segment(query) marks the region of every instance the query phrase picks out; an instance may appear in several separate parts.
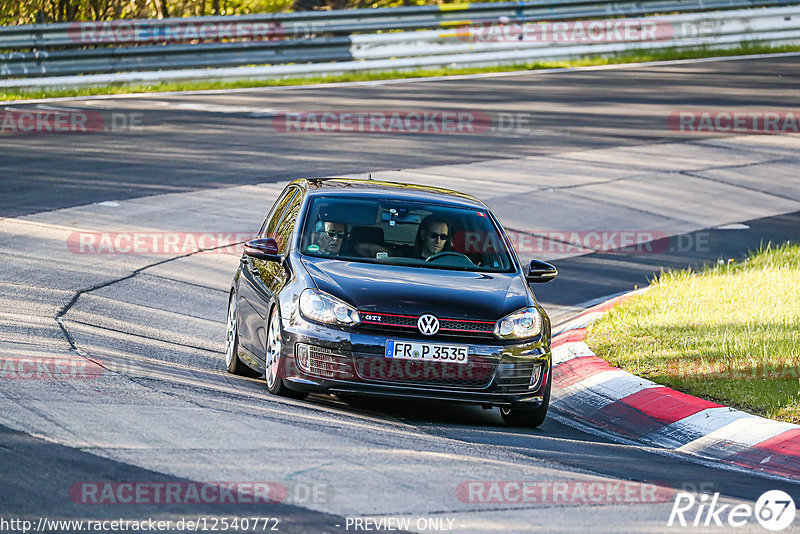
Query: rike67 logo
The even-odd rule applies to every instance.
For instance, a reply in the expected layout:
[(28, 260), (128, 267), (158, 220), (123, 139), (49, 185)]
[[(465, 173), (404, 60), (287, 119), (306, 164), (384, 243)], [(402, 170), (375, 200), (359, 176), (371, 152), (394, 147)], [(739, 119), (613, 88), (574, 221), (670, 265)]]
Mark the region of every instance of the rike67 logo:
[(744, 503), (734, 505), (730, 504), (719, 504), (719, 493), (714, 493), (712, 497), (704, 493), (698, 497), (691, 493), (680, 492), (676, 494), (674, 503), (668, 522), (669, 527), (677, 526), (684, 527), (722, 527), (727, 529), (743, 527), (751, 523), (754, 518), (764, 528), (771, 531), (781, 531), (793, 524), (796, 514), (795, 503), (791, 496), (781, 490), (770, 490), (761, 495), (754, 506)]

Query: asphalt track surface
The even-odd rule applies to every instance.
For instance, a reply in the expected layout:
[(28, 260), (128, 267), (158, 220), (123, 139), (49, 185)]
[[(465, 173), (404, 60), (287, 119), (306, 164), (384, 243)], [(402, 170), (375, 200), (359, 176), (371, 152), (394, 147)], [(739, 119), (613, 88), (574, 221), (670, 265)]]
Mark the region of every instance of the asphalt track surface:
[[(468, 509), (453, 504), (454, 487), (463, 480), (621, 480), (659, 483), (673, 488), (721, 494), (724, 499), (752, 502), (767, 489), (782, 489), (799, 499), (798, 485), (705, 465), (574, 428), (556, 414), (536, 431), (504, 428), (496, 411), (437, 404), (375, 402), (349, 405), (325, 396), (298, 403), (269, 397), (260, 382), (215, 375), (223, 387), (189, 387), (181, 381), (115, 378), (92, 393), (131, 401), (130, 425), (148, 421), (143, 412), (176, 406), (176, 420), (153, 422), (176, 436), (154, 452), (138, 452), (135, 437), (124, 436), (108, 450), (88, 439), (83, 446), (67, 447), (57, 444), (76, 429), (68, 426), (69, 412), (85, 391), (37, 391), (38, 385), (3, 393), (5, 400), (21, 407), (35, 398), (44, 402), (35, 409), (65, 433), (30, 435), (0, 426), (0, 517), (137, 518), (243, 513), (236, 508), (191, 506), (88, 507), (71, 501), (65, 490), (77, 481), (276, 480), (275, 464), (308, 461), (313, 467), (293, 470), (294, 476), (326, 482), (337, 493), (333, 501), (273, 505), (268, 514), (283, 518), (281, 532), (344, 532), (344, 516), (393, 515), (458, 518), (456, 531), (665, 531), (671, 504), (557, 505), (489, 504)], [(0, 217), (9, 218), (93, 203), (246, 184), (282, 181), (298, 175), (333, 175), (550, 154), (586, 149), (684, 141), (686, 137), (665, 129), (665, 113), (683, 109), (797, 109), (800, 84), (800, 58), (788, 57), (464, 80), (263, 91), (256, 90), (214, 95), (167, 95), (51, 104), (141, 114), (143, 130), (91, 135), (31, 135), (5, 137), (0, 144)], [(712, 248), (643, 255), (593, 254), (557, 260), (559, 281), (535, 289), (545, 306), (576, 308), (592, 300), (641, 285), (663, 267), (680, 267), (739, 257), (766, 241), (799, 240), (800, 213), (787, 213), (747, 221), (742, 230), (698, 230), (712, 237)], [(273, 131), (268, 110), (458, 109), (533, 114), (533, 131), (463, 136), (407, 135), (288, 135)], [(252, 434), (226, 438), (246, 443), (240, 451), (226, 440), (225, 431), (252, 428)], [(221, 365), (222, 355), (207, 358), (197, 358), (197, 367)], [(86, 413), (86, 426), (108, 424), (101, 414)], [(394, 493), (412, 494), (417, 484), (421, 498), (398, 497), (394, 507), (386, 506)], [(190, 419), (194, 413), (207, 413), (222, 411), (204, 422)], [(382, 495), (363, 495), (360, 487), (383, 487)], [(269, 447), (287, 442), (278, 459)], [(194, 411), (185, 411), (178, 403), (189, 398)], [(447, 498), (430, 498), (438, 484)], [(18, 423), (13, 412), (0, 421)], [(179, 354), (206, 351), (187, 347)]]
[[(247, 91), (214, 95), (162, 95), (128, 99), (84, 101), (80, 107), (120, 113), (141, 113), (142, 129), (103, 135), (100, 143), (96, 135), (25, 135), (2, 139), (2, 188), (0, 192), (0, 218), (90, 203), (158, 194), (290, 179), (303, 175), (321, 176), (566, 152), (578, 149), (650, 143), (670, 139), (685, 140), (687, 135), (667, 130), (665, 116), (670, 112), (691, 108), (796, 110), (800, 80), (800, 56), (775, 59), (679, 64), (656, 67), (557, 73), (539, 73), (523, 76), (393, 84)], [(464, 136), (385, 134), (371, 136), (355, 135), (303, 135), (275, 132), (269, 112), (284, 110), (300, 111), (323, 110), (449, 110), (530, 115), (529, 132), (491, 130)], [(49, 105), (69, 107), (69, 101)]]

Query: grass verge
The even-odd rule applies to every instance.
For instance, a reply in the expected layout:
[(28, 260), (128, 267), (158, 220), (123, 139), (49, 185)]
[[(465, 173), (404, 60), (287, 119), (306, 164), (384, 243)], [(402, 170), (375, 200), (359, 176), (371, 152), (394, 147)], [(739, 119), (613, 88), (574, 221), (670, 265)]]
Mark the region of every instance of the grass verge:
[(476, 68), (448, 68), (377, 72), (365, 72), (326, 76), (261, 80), (231, 81), (200, 81), (146, 84), (114, 84), (98, 87), (11, 89), (0, 91), (0, 101), (47, 98), (74, 97), (97, 95), (207, 90), (316, 84), (325, 83), (382, 80), (483, 73), (549, 69), (570, 67), (595, 66), (656, 61), (770, 53), (795, 52), (800, 51), (800, 46), (782, 46), (778, 47), (746, 44), (737, 47), (721, 50), (705, 48), (698, 48), (681, 50), (671, 49), (650, 51), (644, 50), (606, 57), (595, 57), (564, 61), (526, 63), (514, 65)]
[(587, 342), (597, 355), (630, 372), (686, 393), (777, 420), (800, 423), (800, 258), (800, 245), (787, 244), (776, 248), (768, 246), (752, 254), (743, 262), (717, 265), (696, 273), (687, 270), (662, 273), (647, 292), (626, 301), (613, 309), (588, 329)]

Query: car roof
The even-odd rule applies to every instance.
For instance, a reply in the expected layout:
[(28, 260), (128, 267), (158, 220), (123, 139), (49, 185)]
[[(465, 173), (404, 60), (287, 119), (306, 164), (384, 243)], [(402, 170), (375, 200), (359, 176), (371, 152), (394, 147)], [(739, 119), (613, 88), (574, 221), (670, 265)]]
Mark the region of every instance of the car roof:
[(384, 198), (388, 197), (414, 201), (431, 202), (440, 202), (450, 204), (487, 209), (486, 205), (478, 199), (470, 195), (456, 191), (432, 186), (395, 182), (349, 178), (305, 178), (291, 182), (305, 188), (311, 196), (337, 194), (353, 196), (371, 197), (375, 196)]

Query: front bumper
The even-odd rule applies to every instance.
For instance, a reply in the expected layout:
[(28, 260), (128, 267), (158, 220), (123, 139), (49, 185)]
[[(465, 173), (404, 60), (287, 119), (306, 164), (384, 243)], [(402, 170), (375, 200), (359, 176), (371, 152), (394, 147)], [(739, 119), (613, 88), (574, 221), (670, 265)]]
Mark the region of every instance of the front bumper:
[[(509, 343), (494, 339), (446, 336), (433, 338), (371, 331), (346, 330), (310, 323), (297, 315), (283, 322), (284, 379), (287, 387), (298, 391), (455, 401), (490, 406), (524, 405), (533, 409), (541, 404), (551, 369), (550, 341), (539, 337), (529, 341)], [(469, 345), (469, 364), (462, 364), (390, 359), (385, 358), (385, 346), (388, 339), (447, 344)], [(301, 367), (296, 361), (298, 346), (310, 346), (315, 356)]]

